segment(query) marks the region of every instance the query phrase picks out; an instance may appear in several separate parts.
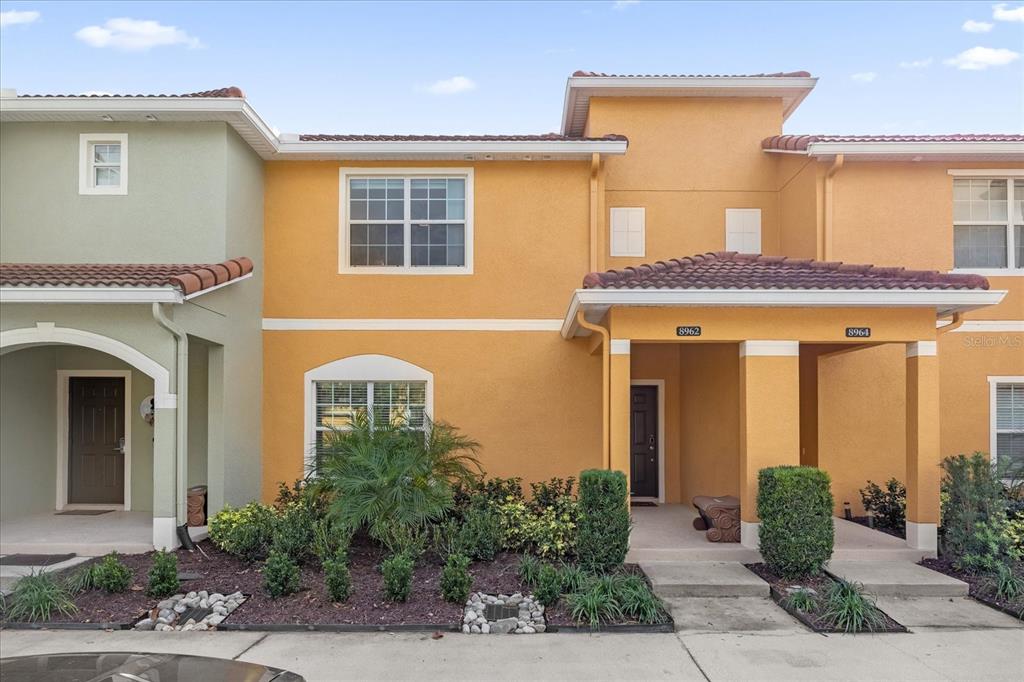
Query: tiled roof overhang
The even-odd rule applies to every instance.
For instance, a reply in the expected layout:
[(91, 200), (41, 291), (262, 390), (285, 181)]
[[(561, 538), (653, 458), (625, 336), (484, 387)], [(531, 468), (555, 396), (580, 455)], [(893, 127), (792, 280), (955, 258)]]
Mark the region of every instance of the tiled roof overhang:
[(799, 154), (813, 156), (833, 156), (841, 153), (855, 158), (874, 159), (971, 159), (981, 160), (994, 159), (1015, 161), (1024, 160), (1024, 134), (947, 134), (943, 135), (779, 135), (766, 138), (762, 141), (762, 148), (765, 152)]
[(562, 336), (586, 335), (586, 331), (578, 327), (575, 314), (582, 309), (588, 321), (596, 322), (613, 305), (641, 306), (864, 307), (933, 307), (937, 315), (944, 316), (998, 303), (1007, 292), (990, 290), (987, 279), (978, 275), (944, 273), (779, 257), (717, 252), (587, 275), (582, 288), (575, 291), (563, 322)]
[(0, 301), (7, 303), (16, 302), (83, 302), (138, 303), (160, 302), (179, 303), (251, 276), (254, 268), (252, 261), (245, 256), (213, 264), (92, 264), (0, 263)]

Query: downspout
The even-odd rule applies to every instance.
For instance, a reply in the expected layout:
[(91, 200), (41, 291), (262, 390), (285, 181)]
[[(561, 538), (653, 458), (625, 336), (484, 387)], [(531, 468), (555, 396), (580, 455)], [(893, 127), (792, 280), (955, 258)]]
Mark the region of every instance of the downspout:
[(833, 191), (833, 178), (844, 165), (844, 154), (836, 154), (833, 163), (827, 172), (824, 183), (824, 219), (821, 258), (827, 261), (832, 260), (833, 234), (833, 210), (834, 206)]
[(958, 312), (953, 314), (950, 324), (938, 328), (937, 335), (939, 335), (953, 331), (961, 326), (964, 321), (962, 313)]
[(153, 302), (152, 307), (152, 314), (155, 320), (175, 337), (176, 349), (176, 361), (175, 374), (177, 399), (176, 416), (175, 458), (175, 511), (178, 538), (184, 548), (191, 551), (195, 546), (188, 532), (186, 510), (188, 411), (188, 341), (186, 332), (166, 315), (161, 304)]
[(599, 223), (599, 190), (598, 179), (601, 161), (599, 153), (593, 153), (591, 160), (590, 178), (589, 182), (590, 186), (590, 263), (589, 272), (595, 272), (599, 270), (599, 249), (598, 240), (600, 236)]
[(579, 325), (584, 328), (601, 335), (602, 339), (602, 456), (606, 469), (611, 469), (610, 450), (610, 335), (607, 329), (602, 326), (590, 323), (585, 320), (584, 311), (581, 309), (577, 311), (576, 320)]

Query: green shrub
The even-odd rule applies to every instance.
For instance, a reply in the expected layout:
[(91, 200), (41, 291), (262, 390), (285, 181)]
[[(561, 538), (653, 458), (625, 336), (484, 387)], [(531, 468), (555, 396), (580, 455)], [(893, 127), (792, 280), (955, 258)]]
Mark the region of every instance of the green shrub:
[(577, 592), (583, 591), (593, 578), (588, 572), (578, 565), (574, 564), (562, 564), (559, 569), (559, 577), (561, 590), (566, 593)]
[(5, 617), (13, 621), (47, 621), (55, 614), (68, 616), (77, 611), (68, 590), (52, 573), (38, 572), (20, 578), (15, 585), (13, 591), (5, 600)]
[(830, 627), (849, 633), (882, 630), (885, 626), (885, 619), (869, 597), (864, 594), (861, 585), (841, 580), (832, 583), (826, 593), (822, 617)]
[(314, 533), (317, 527), (317, 519), (310, 508), (301, 502), (292, 502), (279, 509), (273, 531), (271, 545), (272, 549), (289, 556), (298, 563), (305, 563), (315, 557)]
[(262, 560), (270, 550), (277, 523), (277, 515), (274, 508), (257, 502), (252, 502), (238, 509), (228, 505), (210, 518), (209, 533), (211, 541), (222, 550), (247, 562)]
[(298, 564), (288, 555), (273, 549), (264, 563), (262, 571), (264, 588), (273, 599), (295, 593), (300, 589), (300, 572)]
[(497, 477), (484, 480), (472, 488), (470, 497), (473, 498), (481, 496), (491, 503), (497, 505), (509, 502), (524, 501), (524, 496), (521, 478), (503, 478)]
[(465, 553), (464, 549), (461, 544), (461, 522), (457, 518), (448, 517), (430, 527), (429, 532), (431, 549), (441, 560), (454, 553)]
[(492, 561), (501, 550), (503, 537), (501, 518), (490, 505), (477, 503), (472, 505), (465, 511), (461, 527), (458, 531), (457, 542), (460, 551), (472, 558), (477, 560)]
[(906, 487), (895, 478), (891, 478), (887, 481), (884, 491), (880, 486), (869, 480), (866, 487), (860, 490), (862, 505), (866, 511), (873, 515), (876, 527), (886, 528), (901, 532), (905, 531)]
[(380, 419), (371, 421), (366, 414), (358, 413), (350, 430), (330, 432), (326, 440), (321, 467), (322, 480), (331, 493), (331, 513), (340, 526), (353, 532), (365, 526), (377, 540), (394, 527), (423, 527), (444, 517), (454, 506), (454, 489), (456, 484), (473, 485), (481, 471), (475, 455), (479, 445), (448, 424), (426, 422), (424, 430), (408, 428), (404, 423)]
[(414, 564), (426, 550), (428, 535), (427, 529), (423, 526), (412, 526), (397, 524), (393, 524), (380, 528), (381, 536), (378, 538), (390, 554), (401, 554), (407, 556)]
[(545, 507), (539, 510), (530, 504), (520, 500), (507, 502), (497, 507), (500, 520), (504, 548), (510, 551), (532, 552), (545, 559), (560, 560), (573, 555), (575, 550), (578, 522), (578, 508), (574, 500), (560, 507)]
[(623, 565), (628, 548), (630, 524), (626, 477), (622, 472), (592, 469), (581, 472), (579, 484), (579, 527), (577, 543), (577, 554), (581, 565), (590, 571), (604, 573)]
[(519, 577), (525, 585), (532, 587), (536, 585), (538, 581), (539, 573), (541, 566), (540, 562), (533, 555), (522, 555), (519, 561), (518, 572)]
[(352, 584), (347, 555), (343, 552), (339, 552), (334, 558), (325, 560), (323, 566), (325, 577), (325, 583), (328, 594), (333, 602), (345, 602), (352, 593)]
[(552, 606), (557, 603), (562, 594), (562, 590), (561, 575), (557, 568), (549, 564), (542, 564), (538, 572), (534, 593), (535, 598), (542, 604), (547, 607)]
[(999, 564), (991, 573), (985, 581), (985, 585), (999, 598), (1008, 601), (1014, 601), (1024, 596), (1024, 580), (1015, 573), (1013, 566), (1006, 564)]
[(816, 468), (806, 467), (780, 466), (760, 470), (758, 479), (757, 512), (760, 519), (760, 551), (766, 565), (775, 573), (786, 578), (799, 578), (820, 573), (833, 552), (834, 534), (832, 514), (833, 502), (828, 474)]
[(565, 479), (559, 478), (553, 478), (548, 481), (531, 483), (531, 505), (538, 510), (548, 507), (558, 507), (562, 505), (568, 500), (572, 500), (575, 483), (575, 477), (569, 477)]
[(338, 528), (330, 517), (322, 517), (315, 521), (312, 531), (312, 552), (322, 564), (326, 561), (331, 560), (340, 553), (347, 554), (351, 541), (351, 535), (348, 531)]
[(468, 570), (470, 558), (461, 554), (450, 554), (447, 558), (440, 577), (440, 587), (443, 598), (450, 603), (464, 604), (468, 598), (472, 583), (472, 578)]
[(153, 558), (153, 564), (148, 574), (148, 584), (147, 595), (159, 598), (166, 598), (176, 593), (180, 585), (178, 575), (178, 562), (177, 557), (173, 552), (158, 551)]
[(991, 571), (998, 565), (1020, 557), (1013, 537), (1007, 530), (1006, 501), (1002, 484), (984, 454), (976, 452), (969, 457), (962, 455), (946, 458), (943, 462), (944, 475), (942, 485), (942, 551), (960, 569), (972, 571)]
[(622, 609), (615, 595), (607, 592), (596, 585), (589, 590), (581, 593), (568, 594), (567, 601), (571, 617), (576, 623), (589, 625), (592, 630), (597, 630), (602, 622), (608, 622), (620, 619), (623, 615)]
[(414, 562), (405, 554), (396, 554), (389, 557), (382, 562), (381, 568), (383, 576), (385, 597), (390, 601), (397, 602), (403, 602), (407, 600), (411, 592)]
[(126, 591), (130, 585), (133, 574), (132, 570), (123, 564), (118, 557), (116, 552), (111, 552), (93, 567), (93, 577), (96, 587), (104, 590), (109, 593), (118, 593)]

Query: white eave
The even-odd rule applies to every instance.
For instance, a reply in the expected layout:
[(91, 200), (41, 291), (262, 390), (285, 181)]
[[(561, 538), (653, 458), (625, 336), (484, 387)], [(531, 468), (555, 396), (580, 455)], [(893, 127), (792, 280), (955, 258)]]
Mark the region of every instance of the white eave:
[(766, 149), (770, 153), (793, 153), (816, 157), (833, 157), (842, 153), (847, 159), (872, 160), (933, 160), (937, 161), (974, 160), (1024, 161), (1024, 142), (1001, 141), (928, 142), (822, 142), (810, 143), (806, 151)]
[(591, 97), (716, 97), (781, 98), (783, 102), (783, 120), (788, 118), (815, 86), (817, 79), (813, 77), (663, 76), (629, 76), (585, 77), (576, 76), (568, 78), (563, 106), (562, 133), (566, 135), (582, 135), (585, 128)]
[(1006, 290), (846, 289), (576, 289), (573, 295), (563, 320), (561, 331), (562, 337), (587, 336), (591, 333), (577, 324), (577, 312), (582, 309), (587, 322), (599, 323), (611, 306), (654, 307), (768, 307), (933, 308), (939, 317), (960, 313), (999, 303), (1006, 294)]
[(214, 286), (205, 288), (186, 295), (176, 286), (14, 286), (8, 285), (0, 286), (0, 303), (73, 304), (142, 304), (159, 303), (180, 304), (251, 278), (253, 273), (249, 273)]
[(504, 159), (531, 160), (586, 160), (593, 154), (625, 154), (628, 144), (625, 140), (569, 140), (483, 141), (447, 140), (427, 141), (301, 141), (276, 134), (243, 98), (179, 97), (1, 97), (0, 102), (0, 122), (50, 122), (89, 121), (108, 126), (121, 122), (223, 122), (229, 124), (264, 159), (361, 160), (481, 160)]

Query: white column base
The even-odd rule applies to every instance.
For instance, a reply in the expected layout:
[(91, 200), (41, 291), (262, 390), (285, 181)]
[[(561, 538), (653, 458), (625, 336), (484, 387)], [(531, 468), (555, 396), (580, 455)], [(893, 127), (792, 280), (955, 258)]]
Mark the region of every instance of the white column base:
[(741, 544), (745, 547), (757, 550), (759, 547), (759, 531), (760, 523), (754, 523), (741, 521)]
[(933, 552), (937, 552), (937, 524), (931, 523), (919, 523), (908, 521), (906, 523), (906, 541), (908, 546), (915, 549)]
[(175, 517), (153, 517), (153, 544), (155, 549), (160, 550), (171, 550), (176, 549), (179, 545), (176, 532), (177, 523)]

